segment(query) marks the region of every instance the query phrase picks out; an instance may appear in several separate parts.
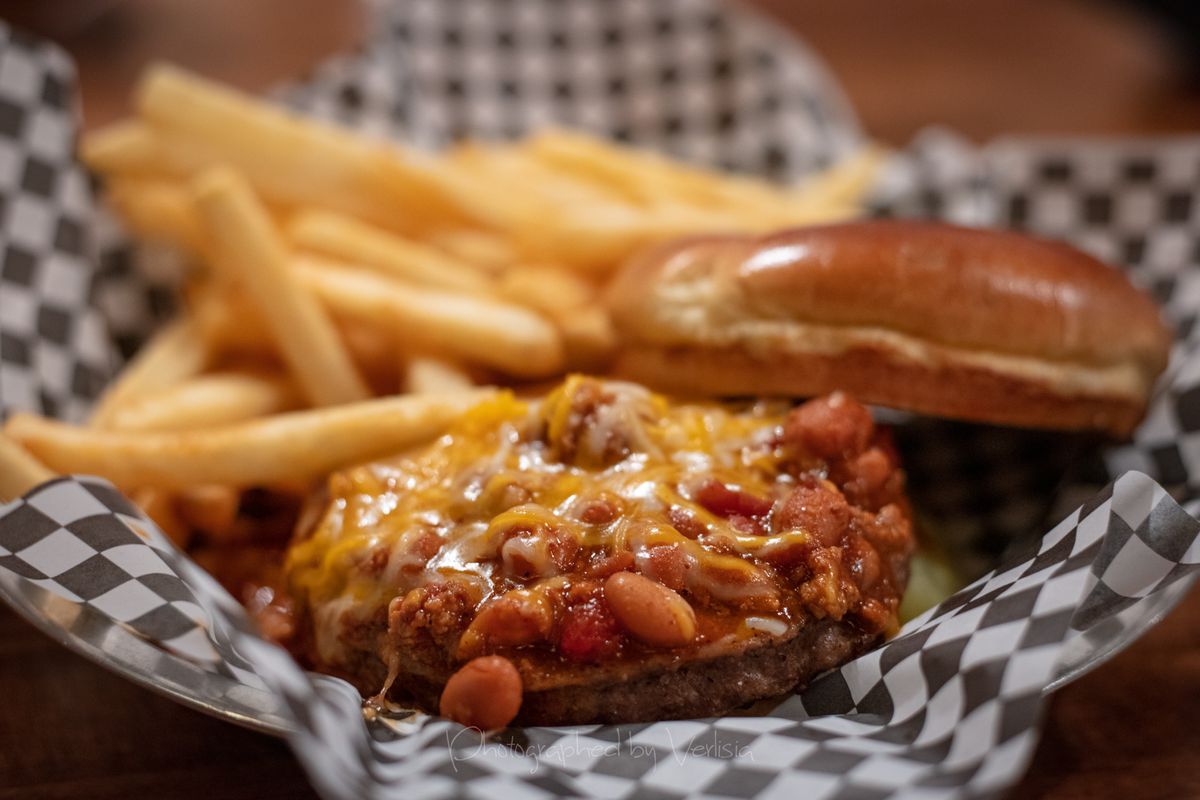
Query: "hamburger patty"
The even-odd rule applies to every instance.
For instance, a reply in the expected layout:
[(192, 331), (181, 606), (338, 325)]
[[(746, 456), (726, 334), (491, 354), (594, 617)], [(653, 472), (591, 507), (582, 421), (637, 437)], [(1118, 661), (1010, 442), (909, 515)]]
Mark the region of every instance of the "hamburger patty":
[[(785, 642), (760, 645), (740, 653), (698, 661), (685, 661), (672, 668), (654, 669), (626, 680), (526, 692), (516, 725), (557, 725), (636, 722), (694, 718), (718, 715), (760, 699), (782, 695), (808, 683), (810, 678), (846, 662), (868, 649), (880, 638), (843, 623), (827, 620), (813, 623)], [(408, 688), (420, 705), (435, 708), (440, 684), (426, 683)]]
[(480, 405), (437, 442), (421, 451), (332, 476), (321, 501), (324, 512), (311, 530), (297, 533), (285, 569), (299, 612), (303, 656), (316, 668), (346, 676), (364, 692), (432, 708), (461, 672), (473, 687), (499, 662), (522, 696), (518, 721), (543, 724), (628, 721), (707, 715), (784, 692), (851, 658), (894, 630), (913, 540), (901, 474), (888, 439), (858, 403), (837, 393), (796, 407), (675, 404), (633, 385), (574, 377), (541, 402), (526, 403), (507, 395)]

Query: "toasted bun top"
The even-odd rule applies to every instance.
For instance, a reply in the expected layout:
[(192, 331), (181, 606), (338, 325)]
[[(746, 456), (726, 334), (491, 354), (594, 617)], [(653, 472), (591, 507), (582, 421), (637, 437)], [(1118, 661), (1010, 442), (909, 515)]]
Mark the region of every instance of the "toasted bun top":
[(650, 251), (628, 263), (609, 291), (615, 322), (633, 348), (639, 343), (693, 346), (720, 342), (725, 325), (745, 329), (748, 322), (795, 322), (837, 329), (871, 329), (962, 350), (1094, 366), (1134, 367), (1151, 381), (1166, 365), (1171, 337), (1151, 299), (1136, 289), (1121, 272), (1070, 246), (1003, 231), (971, 229), (930, 222), (868, 221), (790, 230), (763, 236), (728, 236), (688, 239)]

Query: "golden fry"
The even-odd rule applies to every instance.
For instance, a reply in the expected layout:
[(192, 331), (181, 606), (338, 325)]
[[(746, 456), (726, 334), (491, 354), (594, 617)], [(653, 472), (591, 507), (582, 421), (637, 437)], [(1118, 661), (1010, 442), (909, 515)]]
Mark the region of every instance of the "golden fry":
[(823, 206), (843, 210), (847, 213), (857, 213), (870, 189), (877, 180), (889, 153), (882, 147), (868, 146), (845, 158), (823, 172), (816, 174), (791, 192), (801, 208)]
[(291, 382), (277, 376), (242, 373), (216, 373), (198, 376), (164, 390), (149, 394), (117, 411), (111, 419), (111, 429), (130, 431), (185, 430), (225, 424), (295, 409), (300, 405), (299, 393)]
[(193, 309), (199, 332), (215, 358), (232, 353), (271, 357), (277, 355), (278, 351), (263, 321), (256, 313), (253, 306), (244, 296), (217, 287), (207, 286), (198, 296)]
[(498, 188), (508, 187), (509, 191), (499, 193), (501, 199), (512, 200), (511, 187), (521, 187), (521, 194), (549, 209), (564, 204), (590, 206), (612, 204), (627, 205), (621, 193), (612, 191), (609, 187), (580, 179), (571, 173), (548, 166), (532, 156), (524, 144), (510, 145), (483, 144), (469, 142), (457, 145), (449, 156), (451, 162), (484, 182), (489, 182)]
[[(201, 295), (194, 312), (204, 339), (215, 358), (232, 357), (237, 363), (246, 358), (271, 362), (278, 361), (279, 352), (270, 333), (245, 297), (223, 292), (209, 290)], [(395, 336), (384, 321), (345, 318), (334, 315), (334, 323), (340, 338), (358, 368), (374, 388), (378, 382), (391, 386), (386, 393), (393, 391), (397, 372)]]
[(55, 473), (48, 469), (20, 445), (5, 435), (0, 434), (0, 503), (9, 501), (21, 496), (34, 487), (53, 478)]
[(544, 312), (553, 312), (563, 309), (573, 309), (597, 302), (597, 288), (593, 283), (575, 274), (552, 267), (520, 266), (507, 271), (501, 278), (496, 287), (497, 294), (509, 301)]
[(287, 413), (217, 428), (192, 431), (148, 432), (96, 431), (18, 412), (10, 418), (2, 431), (53, 469), (101, 475), (121, 486), (185, 489), (198, 484), (219, 484), (237, 487), (286, 484), (315, 480), (342, 467), (397, 453), (439, 435), (460, 414), (488, 395), (486, 390), (447, 395), (399, 396), (319, 409)]
[(306, 206), (317, 205), (396, 230), (417, 231), (456, 223), (475, 222), (459, 199), (463, 186), (446, 186), (446, 179), (428, 157), (386, 146), (337, 128), (301, 118), (275, 106), (169, 66), (158, 65), (146, 71), (135, 94), (137, 111), (164, 139), (194, 151), (205, 167), (224, 163), (241, 171), (265, 198), (291, 205)]
[(649, 151), (621, 145), (580, 132), (557, 129), (540, 133), (529, 140), (528, 147), (534, 157), (556, 169), (602, 183), (623, 194), (639, 205), (650, 207), (666, 205), (687, 205), (710, 208), (727, 206), (732, 194), (744, 201), (752, 195), (759, 201), (768, 200), (773, 190), (768, 183), (727, 174), (713, 172)]
[(618, 341), (612, 321), (606, 310), (600, 306), (590, 306), (577, 309), (572, 313), (563, 313), (556, 316), (555, 320), (563, 340), (569, 369), (590, 372), (602, 371), (616, 352)]
[(462, 228), (436, 232), (425, 239), (427, 243), (487, 274), (501, 273), (517, 261), (517, 255), (508, 241), (499, 234), (475, 229)]
[(203, 532), (211, 538), (217, 540), (227, 539), (233, 531), (240, 503), (240, 493), (231, 486), (211, 484), (194, 486), (180, 491), (175, 501), (175, 508), (179, 518), (189, 529)]
[(639, 206), (651, 206), (673, 199), (670, 189), (662, 183), (647, 179), (647, 165), (641, 155), (628, 148), (622, 148), (586, 135), (556, 129), (538, 133), (527, 140), (526, 147), (531, 156), (547, 166), (606, 187)]
[[(577, 132), (552, 130), (530, 137), (526, 146), (531, 156), (546, 165), (620, 192), (632, 203), (654, 210), (675, 209), (707, 210), (719, 215), (709, 223), (711, 230), (767, 230), (772, 228), (831, 221), (856, 215), (863, 196), (876, 175), (884, 153), (876, 148), (867, 148), (796, 189), (778, 187), (756, 178), (717, 172), (676, 161), (655, 153), (625, 147)], [(707, 229), (702, 225), (688, 226), (697, 232)]]
[(121, 177), (111, 181), (107, 188), (107, 196), (125, 224), (138, 238), (170, 244), (193, 256), (206, 257), (207, 240), (190, 195), (184, 187), (173, 182), (151, 178), (135, 178)]
[(333, 315), (341, 338), (346, 345), (376, 395), (390, 395), (398, 392), (402, 382), (401, 364), (397, 357), (398, 350), (395, 332), (377, 321), (340, 317)]
[(113, 418), (125, 407), (152, 393), (166, 389), (198, 374), (207, 366), (210, 355), (196, 320), (189, 317), (184, 317), (167, 324), (146, 343), (100, 398), (90, 420), (91, 426), (102, 429), (111, 426)]
[(513, 235), (518, 250), (530, 260), (559, 264), (588, 275), (603, 277), (619, 268), (624, 261), (641, 248), (682, 236), (700, 233), (734, 232), (748, 229), (744, 223), (716, 212), (680, 207), (649, 210), (617, 207), (600, 209), (584, 208), (564, 208), (552, 219), (546, 219), (540, 224), (517, 229)]
[(163, 172), (174, 173), (160, 158), (159, 144), (149, 126), (139, 121), (130, 120), (116, 123), (87, 134), (81, 139), (79, 153), (82, 161), (92, 170), (103, 174), (120, 173), (145, 176)]
[(528, 187), (522, 184), (517, 192), (509, 180), (481, 170), (475, 165), (444, 161), (437, 166), (439, 173), (456, 198), (456, 202), (470, 210), (470, 214), (476, 221), (478, 227), (488, 232), (509, 236), (514, 232), (537, 224), (540, 219), (544, 225), (547, 220), (547, 214), (553, 211), (541, 198), (526, 191)]
[(564, 366), (563, 344), (554, 328), (538, 315), (523, 308), (481, 296), (453, 294), (431, 289), (406, 286), (360, 270), (333, 270), (299, 264), (297, 269), (304, 282), (321, 300), (331, 312), (338, 316), (391, 327), (402, 346), (443, 353), (496, 368), (520, 377), (538, 377), (553, 374)]
[(479, 271), (432, 247), (403, 238), (348, 217), (319, 210), (310, 210), (297, 214), (287, 231), (293, 244), (299, 248), (348, 261), (387, 275), (421, 285), (470, 292), (485, 291), (489, 282)]
[(562, 336), (569, 369), (593, 371), (602, 369), (615, 351), (617, 343), (616, 334), (608, 314), (597, 296), (598, 292), (594, 284), (574, 274), (548, 267), (522, 267), (513, 269), (504, 275), (497, 287), (497, 293), (509, 301), (537, 310), (554, 323)]
[(311, 294), (298, 282), (289, 264), (290, 256), (267, 215), (244, 180), (232, 170), (218, 168), (202, 174), (195, 183), (196, 204), (214, 248), (213, 264), (229, 284), (244, 286), (305, 396), (313, 405), (330, 405), (366, 399), (370, 394), (333, 325)]
[(180, 518), (176, 506), (176, 496), (171, 492), (155, 488), (141, 487), (131, 491), (130, 498), (139, 509), (179, 548), (185, 548), (190, 542), (192, 531)]
[(409, 392), (416, 394), (432, 394), (467, 391), (475, 387), (471, 378), (464, 370), (449, 362), (431, 357), (415, 357), (408, 363), (406, 374), (406, 387)]

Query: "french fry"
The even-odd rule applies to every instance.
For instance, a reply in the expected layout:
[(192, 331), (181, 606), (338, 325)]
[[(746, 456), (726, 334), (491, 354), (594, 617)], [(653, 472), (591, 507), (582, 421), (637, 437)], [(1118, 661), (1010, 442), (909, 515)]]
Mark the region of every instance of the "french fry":
[(235, 488), (225, 485), (210, 484), (189, 487), (179, 491), (175, 501), (175, 508), (179, 518), (190, 529), (203, 532), (215, 540), (228, 539), (232, 533), (240, 502), (240, 494)]
[(0, 433), (0, 503), (7, 502), (21, 496), (34, 487), (53, 478), (55, 473), (48, 469), (18, 443)]
[(439, 171), (446, 185), (455, 195), (457, 204), (470, 208), (470, 214), (484, 231), (510, 236), (515, 231), (546, 223), (554, 210), (541, 197), (524, 191), (513, 191), (513, 184), (508, 179), (480, 170), (478, 165), (450, 162), (439, 164)]
[(205, 287), (199, 294), (192, 310), (200, 335), (215, 358), (232, 353), (269, 357), (277, 356), (278, 351), (266, 326), (245, 296), (210, 285)]
[(717, 230), (746, 226), (751, 230), (830, 221), (854, 215), (881, 162), (884, 151), (868, 147), (796, 189), (777, 187), (757, 179), (715, 172), (678, 162), (654, 153), (621, 146), (577, 132), (550, 129), (531, 138), (526, 145), (531, 156), (550, 167), (623, 193), (631, 202), (650, 208), (688, 207), (720, 211), (727, 217), (723, 225), (715, 225)]
[(846, 213), (856, 213), (861, 206), (865, 196), (877, 179), (889, 153), (880, 146), (868, 146), (845, 158), (823, 172), (817, 174), (791, 192), (800, 207), (823, 206), (844, 209)]
[(465, 142), (456, 146), (449, 155), (449, 160), (475, 176), (499, 186), (521, 186), (524, 194), (535, 199), (549, 208), (563, 203), (588, 206), (611, 204), (626, 204), (621, 193), (612, 191), (609, 187), (580, 179), (571, 173), (549, 167), (530, 155), (524, 144), (512, 145), (483, 144), (476, 142)]
[(507, 300), (544, 312), (552, 312), (562, 309), (573, 309), (596, 302), (597, 289), (594, 284), (575, 274), (554, 267), (520, 266), (509, 270), (501, 277), (496, 286), (497, 294)]
[[(521, 255), (554, 254), (570, 265), (604, 273), (615, 267), (604, 262), (620, 258), (642, 243), (700, 230), (756, 230), (839, 219), (856, 212), (882, 156), (870, 148), (797, 188), (786, 189), (755, 179), (715, 172), (576, 132), (551, 129), (515, 145), (462, 144), (440, 158), (372, 143), (349, 132), (294, 116), (280, 109), (170, 67), (160, 66), (148, 70), (137, 91), (137, 107), (143, 121), (114, 125), (90, 135), (83, 144), (83, 157), (98, 171), (116, 177), (188, 176), (216, 164), (229, 164), (241, 170), (267, 202), (315, 207), (367, 221), (381, 228), (419, 234), (470, 263), (491, 268), (514, 261), (501, 239), (506, 236), (517, 240)], [(579, 255), (561, 243), (583, 235)], [(543, 231), (552, 244), (538, 248), (529, 245)], [(617, 239), (607, 248), (598, 239), (609, 234)], [(639, 220), (636, 211), (650, 211), (648, 219)]]
[(402, 381), (401, 366), (397, 359), (398, 349), (395, 332), (377, 321), (338, 317), (334, 315), (339, 334), (376, 395), (389, 395), (398, 392)]
[(89, 168), (110, 180), (131, 179), (185, 182), (197, 173), (225, 162), (221, 153), (202, 141), (197, 141), (154, 126), (142, 120), (129, 120), (116, 123), (85, 135), (81, 142), (80, 157)]
[[(186, 187), (187, 181), (196, 174), (221, 162), (220, 156), (199, 144), (186, 144), (166, 136), (142, 122), (125, 120), (84, 136), (79, 155), (91, 169), (106, 176), (107, 194), (119, 213), (139, 236), (186, 246), (190, 250), (200, 252), (203, 248), (195, 246), (201, 226)], [(274, 218), (281, 221), (291, 214), (291, 205), (271, 199), (264, 201)]]
[(560, 370), (565, 365), (562, 344), (556, 330), (540, 316), (524, 308), (481, 296), (453, 294), (431, 289), (408, 286), (356, 269), (333, 270), (300, 263), (296, 268), (305, 285), (317, 295), (329, 310), (338, 316), (390, 327), (405, 346), (437, 352), (493, 367), (520, 377), (546, 376)]
[(287, 231), (293, 246), (361, 265), (386, 275), (421, 285), (470, 292), (484, 292), (489, 282), (479, 271), (432, 247), (402, 238), (354, 219), (321, 210), (307, 210), (296, 215)]
[(600, 278), (614, 271), (637, 250), (649, 245), (691, 234), (747, 231), (745, 223), (717, 212), (678, 207), (653, 210), (615, 207), (599, 209), (591, 208), (564, 208), (553, 218), (544, 218), (541, 223), (516, 227), (513, 233), (515, 246), (529, 261), (560, 264), (581, 273)]
[(107, 188), (107, 197), (132, 233), (143, 239), (168, 243), (195, 257), (203, 258), (207, 256), (207, 241), (191, 197), (184, 186), (170, 181), (152, 178), (120, 177), (111, 181)]
[[(107, 195), (120, 215), (140, 237), (172, 244), (188, 252), (208, 258), (207, 242), (194, 200), (183, 178), (179, 180), (155, 176), (135, 176), (117, 175), (109, 180), (106, 187)], [(276, 203), (262, 202), (274, 222), (279, 225), (288, 224), (294, 213), (292, 208)]]
[(549, 267), (518, 267), (506, 273), (497, 286), (497, 294), (510, 301), (539, 311), (557, 326), (562, 337), (569, 369), (595, 371), (603, 368), (616, 349), (617, 339), (610, 317), (597, 298), (597, 289), (593, 284), (574, 274)]
[(517, 255), (508, 241), (497, 233), (474, 229), (462, 228), (435, 232), (425, 239), (428, 244), (488, 274), (500, 274), (517, 261)]
[(131, 491), (130, 498), (139, 509), (154, 522), (165, 535), (179, 548), (186, 548), (190, 542), (192, 531), (181, 519), (176, 508), (176, 496), (172, 493), (161, 489), (146, 487), (140, 487)]
[(589, 306), (577, 309), (572, 313), (561, 313), (555, 316), (555, 320), (563, 340), (569, 369), (589, 372), (603, 371), (616, 352), (618, 340), (611, 318), (602, 306)]
[(416, 394), (434, 394), (465, 391), (474, 388), (473, 382), (467, 373), (452, 363), (432, 357), (415, 357), (408, 362), (406, 374), (406, 387), (409, 392)]
[(226, 426), (195, 431), (145, 432), (97, 431), (22, 413), (12, 415), (2, 431), (53, 470), (98, 474), (122, 486), (137, 486), (179, 490), (200, 484), (218, 484), (236, 487), (290, 484), (317, 479), (339, 468), (394, 454), (438, 436), (453, 419), (490, 394), (485, 390), (444, 395), (415, 395), (385, 398), (327, 408), (287, 413)]
[(183, 317), (165, 325), (135, 356), (100, 398), (90, 420), (91, 426), (102, 429), (110, 426), (114, 417), (121, 409), (146, 395), (166, 389), (198, 374), (207, 366), (210, 355), (195, 318)]
[(146, 71), (137, 89), (135, 103), (139, 114), (166, 139), (194, 149), (204, 165), (227, 164), (243, 172), (264, 197), (298, 207), (318, 203), (326, 208), (396, 230), (415, 231), (475, 220), (461, 200), (465, 186), (447, 187), (444, 175), (427, 157), (389, 147), (339, 129), (302, 118), (238, 92), (165, 65), (157, 65)]
[(814, 175), (796, 187), (776, 187), (746, 178), (727, 178), (722, 180), (720, 175), (713, 175), (712, 187), (732, 214), (745, 223), (749, 231), (832, 222), (860, 215), (863, 199), (878, 175), (887, 153), (880, 147), (870, 146), (859, 150), (828, 169)]
[[(253, 306), (245, 297), (230, 293), (208, 290), (200, 296), (194, 311), (202, 336), (215, 359), (230, 358), (238, 362), (246, 358), (274, 362), (279, 360), (279, 351), (270, 333), (258, 316)], [(386, 327), (386, 321), (334, 317), (334, 323), (340, 338), (360, 371), (373, 387), (380, 383), (392, 386), (386, 393), (393, 391), (398, 368), (396, 361), (397, 346), (393, 332)], [(308, 258), (307, 263), (316, 263)]]
[(548, 166), (607, 187), (637, 205), (650, 206), (675, 199), (667, 186), (644, 179), (646, 167), (628, 148), (619, 148), (588, 136), (555, 129), (542, 132), (533, 136), (527, 141), (526, 146), (531, 156)]
[(161, 144), (149, 126), (137, 120), (128, 120), (115, 123), (85, 135), (81, 140), (79, 153), (82, 161), (94, 171), (104, 174), (121, 173), (145, 178), (163, 173), (179, 176), (200, 165), (196, 164), (183, 170), (166, 162), (161, 151)]
[(117, 410), (109, 427), (115, 430), (136, 431), (185, 430), (226, 424), (295, 409), (300, 405), (299, 393), (291, 382), (275, 376), (231, 372), (200, 375), (161, 391), (149, 394)]
[(748, 190), (763, 200), (769, 197), (770, 189), (767, 184), (730, 175), (714, 173), (670, 159), (660, 154), (619, 145), (579, 132), (557, 129), (545, 131), (532, 138), (528, 145), (533, 156), (561, 171), (586, 177), (622, 192), (636, 203), (646, 206), (681, 204), (703, 207), (727, 206), (731, 187), (740, 187), (743, 201)]
[[(529, 255), (529, 242), (537, 242), (542, 235), (557, 230), (564, 216), (577, 214), (587, 218), (620, 216), (637, 221), (641, 211), (616, 196), (599, 191), (594, 187), (546, 169), (512, 148), (467, 144), (458, 146), (444, 166), (444, 173), (466, 187), (467, 196), (461, 202), (473, 204), (480, 219), (493, 230), (511, 238), (517, 246), (519, 255)], [(565, 263), (574, 264), (577, 260), (568, 255)], [(514, 186), (520, 186), (522, 191), (514, 192)]]
[(844, 219), (850, 211), (842, 206), (829, 206), (756, 213), (736, 212), (679, 205), (640, 210), (629, 208), (564, 208), (558, 215), (538, 226), (528, 226), (514, 230), (514, 244), (527, 260), (560, 264), (582, 274), (602, 278), (616, 270), (639, 249), (685, 236), (764, 232), (783, 226), (821, 223)]
[(197, 177), (194, 190), (197, 207), (214, 248), (213, 266), (221, 272), (229, 284), (243, 286), (259, 311), (279, 350), (305, 396), (313, 405), (330, 405), (366, 399), (370, 394), (331, 322), (315, 300), (296, 279), (289, 265), (289, 254), (271, 222), (244, 179), (230, 169), (216, 168)]

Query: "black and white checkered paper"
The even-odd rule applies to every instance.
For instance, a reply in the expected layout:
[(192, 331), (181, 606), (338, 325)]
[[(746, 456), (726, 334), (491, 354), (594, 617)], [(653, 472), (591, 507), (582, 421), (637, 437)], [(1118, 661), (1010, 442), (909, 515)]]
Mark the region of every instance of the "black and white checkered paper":
[[(899, 636), (770, 709), (714, 719), (617, 726), (510, 730), (486, 740), (457, 725), (420, 714), (395, 714), (365, 725), (357, 693), (343, 681), (304, 674), (286, 654), (258, 637), (239, 606), (106, 482), (86, 477), (58, 479), (0, 510), (0, 596), (67, 645), (155, 689), (230, 719), (286, 733), (316, 787), (329, 798), (482, 796), (944, 798), (995, 797), (1019, 778), (1034, 746), (1045, 690), (1085, 670), (1139, 634), (1182, 594), (1200, 562), (1200, 451), (1200, 269), (1200, 141), (1001, 141), (976, 150), (945, 131), (931, 131), (896, 158), (877, 192), (880, 214), (939, 216), (970, 224), (1018, 227), (1068, 240), (1119, 264), (1160, 300), (1179, 335), (1169, 370), (1133, 443), (1114, 447), (1086, 438), (915, 419), (897, 429), (916, 503), (933, 526), (994, 569), (904, 629)], [(331, 62), (278, 96), (299, 110), (432, 148), (463, 135), (506, 138), (547, 122), (575, 126), (708, 164), (794, 181), (854, 149), (862, 137), (841, 96), (811, 55), (767, 22), (711, 0), (416, 0), (378, 9), (378, 35), (362, 51)], [(23, 409), (74, 420), (84, 414), (121, 353), (128, 354), (169, 308), (169, 267), (146, 276), (115, 225), (92, 201), (86, 177), (72, 158), (72, 68), (61, 52), (0, 27), (0, 412)]]

